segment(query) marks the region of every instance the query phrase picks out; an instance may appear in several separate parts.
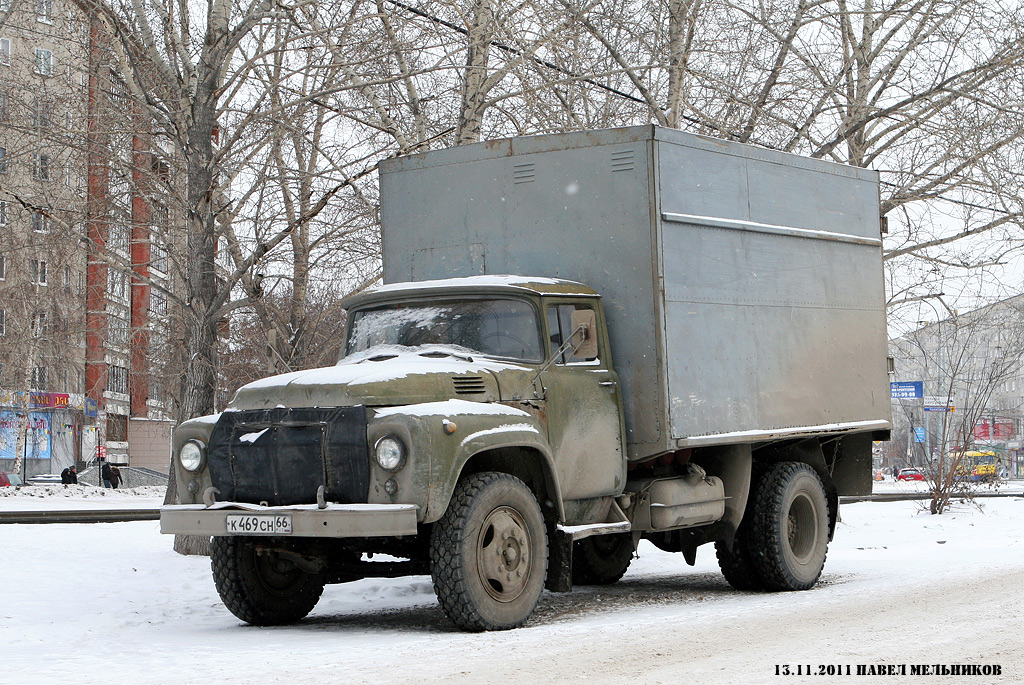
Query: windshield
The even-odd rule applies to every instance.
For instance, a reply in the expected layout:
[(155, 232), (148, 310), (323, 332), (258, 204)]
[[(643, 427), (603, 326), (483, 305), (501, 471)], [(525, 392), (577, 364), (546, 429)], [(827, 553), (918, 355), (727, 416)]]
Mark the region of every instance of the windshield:
[(429, 345), (455, 346), (465, 352), (526, 361), (542, 361), (539, 323), (535, 309), (528, 302), (511, 299), (475, 299), (463, 301), (443, 301), (399, 304), (354, 312), (352, 317), (346, 348), (346, 357), (382, 345), (398, 345), (412, 348)]

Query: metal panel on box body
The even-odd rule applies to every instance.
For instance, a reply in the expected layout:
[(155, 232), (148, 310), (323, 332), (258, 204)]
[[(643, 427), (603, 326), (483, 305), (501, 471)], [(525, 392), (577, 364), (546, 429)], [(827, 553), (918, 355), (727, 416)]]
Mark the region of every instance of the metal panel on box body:
[(884, 292), (879, 270), (881, 259), (877, 212), (877, 185), (873, 173), (691, 136), (658, 147), (663, 271), (665, 279), (665, 315), (672, 436), (677, 439), (712, 434), (889, 419), (889, 402), (886, 393)]
[(664, 374), (659, 369), (658, 302), (654, 294), (654, 256), (650, 194), (650, 126), (630, 129), (516, 139), (427, 153), (382, 164), (381, 179), (385, 282), (420, 280), (487, 273), (567, 278), (585, 283), (602, 294), (616, 368), (623, 392), (630, 456), (655, 452), (665, 447)]
[(707, 138), (656, 127), (654, 135), (658, 142), (660, 211), (748, 221), (807, 229), (816, 228), (879, 240), (877, 172), (716, 139)]

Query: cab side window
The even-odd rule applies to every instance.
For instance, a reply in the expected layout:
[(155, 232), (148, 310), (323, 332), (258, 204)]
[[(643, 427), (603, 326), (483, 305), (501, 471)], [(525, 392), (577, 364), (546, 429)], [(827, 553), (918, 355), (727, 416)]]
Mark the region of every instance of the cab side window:
[[(573, 312), (577, 310), (590, 310), (594, 308), (588, 304), (560, 304), (547, 307), (547, 320), (550, 339), (549, 353), (553, 354), (573, 333), (571, 320)], [(571, 347), (561, 354), (556, 362), (560, 364), (588, 362), (597, 359), (597, 357), (579, 357), (574, 355)], [(579, 334), (573, 341), (574, 346), (580, 342)]]

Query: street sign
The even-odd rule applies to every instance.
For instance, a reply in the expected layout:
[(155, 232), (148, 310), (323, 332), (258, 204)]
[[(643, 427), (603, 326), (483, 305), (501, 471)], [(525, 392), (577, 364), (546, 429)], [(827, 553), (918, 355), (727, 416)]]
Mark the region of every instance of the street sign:
[(923, 427), (914, 427), (915, 439), (915, 443), (923, 443), (926, 441), (925, 430)]
[(892, 399), (917, 399), (923, 397), (923, 381), (913, 381), (911, 382), (891, 382), (890, 385)]
[(924, 410), (932, 412), (954, 412), (955, 408), (947, 397), (943, 396), (925, 395), (923, 399)]

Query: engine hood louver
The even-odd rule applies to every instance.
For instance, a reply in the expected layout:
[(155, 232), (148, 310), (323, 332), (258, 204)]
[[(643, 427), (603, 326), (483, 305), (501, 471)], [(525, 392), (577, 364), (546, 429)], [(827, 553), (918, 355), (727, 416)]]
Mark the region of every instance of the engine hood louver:
[(482, 377), (478, 376), (465, 376), (452, 378), (455, 393), (459, 395), (482, 394), (486, 392), (486, 386)]

